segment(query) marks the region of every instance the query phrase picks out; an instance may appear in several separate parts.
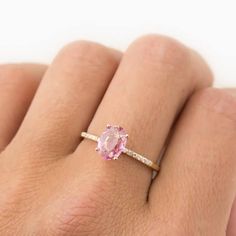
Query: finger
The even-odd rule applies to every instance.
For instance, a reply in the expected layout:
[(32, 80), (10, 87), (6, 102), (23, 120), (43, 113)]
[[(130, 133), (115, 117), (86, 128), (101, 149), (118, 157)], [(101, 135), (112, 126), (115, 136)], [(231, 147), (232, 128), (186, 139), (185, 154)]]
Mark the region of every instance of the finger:
[[(236, 199), (235, 197), (233, 208), (232, 206), (231, 213), (227, 229), (227, 236), (232, 236), (236, 235)], [(230, 88), (232, 89), (227, 89), (226, 91), (231, 93), (232, 96), (236, 97), (236, 89), (234, 88)]]
[[(55, 59), (45, 75), (40, 86), (30, 109), (13, 144), (15, 150), (27, 150), (27, 153), (34, 152), (37, 160), (35, 148), (41, 159), (43, 153), (45, 158), (50, 157), (57, 157), (69, 154), (77, 145), (79, 141), (79, 135), (81, 131), (87, 127), (117, 67), (121, 54), (113, 49), (109, 49), (100, 45), (93, 43), (81, 41), (70, 44), (63, 49)], [(27, 158), (27, 154), (23, 155)]]
[(165, 225), (166, 229), (173, 230), (180, 235), (225, 235), (228, 219), (235, 195), (236, 191), (236, 160), (235, 156), (236, 150), (235, 142), (236, 134), (236, 101), (234, 97), (223, 91), (215, 89), (205, 89), (194, 95), (182, 114), (163, 160), (160, 174), (151, 187), (150, 196), (150, 207), (156, 216), (159, 212), (163, 212), (162, 221), (169, 222), (169, 225)]
[(41, 79), (43, 75), (46, 70), (46, 66), (42, 65), (30, 64), (9, 64), (7, 65), (1, 65), (0, 68), (0, 121), (1, 119), (0, 126), (1, 133), (0, 138), (0, 151), (2, 151), (9, 143), (12, 139), (16, 133), (24, 117), (33, 98)]
[[(127, 147), (156, 161), (161, 150), (164, 144), (175, 118), (188, 97), (194, 90), (211, 84), (211, 75), (207, 67), (201, 58), (196, 54), (179, 43), (169, 38), (158, 36), (147, 36), (138, 40), (131, 45), (124, 56), (119, 68), (108, 89), (89, 127), (88, 132), (98, 135), (104, 131), (107, 123), (121, 126), (129, 133), (129, 139)], [(115, 162), (111, 161), (107, 162), (96, 156), (100, 155), (94, 152), (95, 145), (90, 141), (85, 139), (78, 149), (78, 154), (86, 152), (88, 156), (82, 155), (81, 162), (86, 163), (86, 170), (91, 166), (97, 170), (105, 173), (105, 175), (119, 179), (118, 184), (126, 185), (136, 188), (133, 192), (137, 197), (146, 198), (146, 193), (150, 182), (151, 174), (150, 169), (126, 156)], [(143, 193), (141, 195), (136, 192), (137, 189)]]
[(234, 204), (231, 210), (231, 213), (227, 229), (227, 236), (235, 236), (236, 234), (236, 198), (234, 201)]

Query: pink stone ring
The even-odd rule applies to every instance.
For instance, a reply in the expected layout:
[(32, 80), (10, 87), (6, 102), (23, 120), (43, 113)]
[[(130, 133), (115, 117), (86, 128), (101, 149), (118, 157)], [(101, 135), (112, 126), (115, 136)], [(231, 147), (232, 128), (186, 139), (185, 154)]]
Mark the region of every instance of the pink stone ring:
[(128, 135), (122, 127), (114, 125), (107, 125), (106, 129), (105, 130), (101, 135), (99, 138), (98, 136), (85, 132), (81, 132), (81, 137), (89, 139), (93, 141), (97, 142), (96, 152), (97, 150), (101, 156), (106, 160), (118, 160), (122, 153), (123, 153), (129, 156), (142, 163), (156, 171), (159, 171), (159, 166), (155, 163), (143, 156), (125, 147), (128, 139)]

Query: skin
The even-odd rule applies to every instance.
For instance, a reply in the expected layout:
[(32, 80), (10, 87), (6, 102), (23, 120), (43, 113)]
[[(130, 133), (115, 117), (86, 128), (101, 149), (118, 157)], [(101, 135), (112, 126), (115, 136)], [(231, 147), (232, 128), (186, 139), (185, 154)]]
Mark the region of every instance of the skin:
[[(115, 50), (95, 43), (82, 41), (73, 43), (63, 48), (55, 58), (50, 66), (29, 64), (0, 66), (0, 151), (0, 235), (71, 235), (146, 235), (207, 236), (236, 235), (236, 207), (233, 203), (236, 195), (236, 95), (236, 89), (223, 90), (211, 88), (212, 74), (203, 59), (195, 52), (172, 39), (163, 36), (147, 35), (134, 41), (124, 54)], [(100, 135), (107, 123), (120, 125), (126, 129), (129, 134), (128, 147), (147, 156), (154, 161), (158, 161), (164, 146), (167, 146), (161, 162), (161, 170), (153, 181), (151, 169), (124, 155), (117, 161), (104, 161), (95, 151), (96, 144), (88, 140), (79, 138), (81, 130)]]

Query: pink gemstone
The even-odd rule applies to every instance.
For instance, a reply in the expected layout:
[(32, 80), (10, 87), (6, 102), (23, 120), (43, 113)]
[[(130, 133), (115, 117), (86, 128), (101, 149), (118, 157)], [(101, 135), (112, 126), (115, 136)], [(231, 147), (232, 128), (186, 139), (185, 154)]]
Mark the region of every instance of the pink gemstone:
[(127, 142), (127, 136), (128, 136), (123, 128), (119, 126), (115, 126), (107, 125), (107, 127), (106, 129), (99, 138), (96, 150), (101, 154), (104, 159), (108, 160), (112, 160), (118, 159), (120, 155), (124, 149)]

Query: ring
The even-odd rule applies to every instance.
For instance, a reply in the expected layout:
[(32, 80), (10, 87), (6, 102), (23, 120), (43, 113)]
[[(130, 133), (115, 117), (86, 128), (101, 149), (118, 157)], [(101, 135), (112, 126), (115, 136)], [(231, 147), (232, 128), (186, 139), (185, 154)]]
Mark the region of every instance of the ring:
[(95, 150), (106, 160), (118, 160), (122, 153), (123, 153), (129, 156), (142, 163), (156, 171), (159, 171), (160, 167), (155, 163), (144, 156), (133, 151), (125, 147), (128, 139), (128, 135), (122, 127), (115, 125), (107, 125), (105, 130), (101, 135), (100, 137), (96, 136), (96, 135), (85, 132), (81, 132), (81, 137), (97, 142), (97, 146)]

